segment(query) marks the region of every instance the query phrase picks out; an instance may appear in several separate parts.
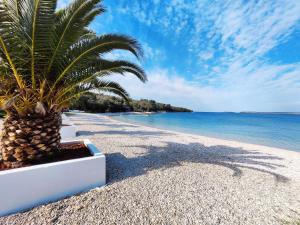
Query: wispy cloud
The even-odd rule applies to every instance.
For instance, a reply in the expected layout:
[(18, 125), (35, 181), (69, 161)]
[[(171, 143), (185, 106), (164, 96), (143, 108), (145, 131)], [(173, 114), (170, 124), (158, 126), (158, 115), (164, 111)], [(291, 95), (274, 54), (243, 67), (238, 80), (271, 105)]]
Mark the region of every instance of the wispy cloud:
[[(207, 85), (202, 85), (197, 82), (189, 81), (182, 76), (173, 71), (158, 68), (148, 72), (149, 82), (145, 84), (140, 83), (135, 77), (123, 77), (117, 76), (115, 79), (128, 89), (133, 98), (147, 98), (179, 105), (187, 107), (193, 106), (193, 109), (201, 111), (245, 111), (249, 110), (270, 111), (292, 111), (299, 107), (300, 100), (295, 96), (300, 96), (300, 86), (299, 73), (295, 71), (300, 71), (300, 64), (295, 65), (289, 65), (273, 67), (268, 66), (262, 67), (254, 75), (250, 74), (249, 78), (245, 80), (236, 80), (232, 81), (224, 80), (222, 87), (215, 87)], [(269, 77), (275, 74), (281, 74), (281, 77), (275, 80), (270, 80)]]
[(145, 42), (141, 44), (143, 48), (144, 52), (144, 56), (146, 60), (150, 60), (154, 61), (157, 60), (161, 60), (165, 58), (166, 56), (164, 51), (158, 48), (154, 48), (149, 45), (149, 44)]
[[(239, 57), (240, 51), (253, 54), (253, 56), (261, 56), (268, 51), (280, 43), (284, 42), (294, 30), (296, 28), (295, 24), (299, 22), (300, 16), (300, 1), (294, 0), (289, 1), (281, 0), (275, 1), (267, 0), (254, 1), (232, 0), (217, 1), (203, 0), (171, 0), (166, 3), (162, 1), (153, 2), (149, 1), (143, 4), (138, 1), (134, 3), (123, 2), (126, 6), (118, 11), (135, 16), (140, 22), (150, 26), (156, 25), (160, 27), (163, 34), (171, 34), (176, 41), (182, 41), (190, 47), (192, 46), (194, 51), (202, 51), (208, 47), (212, 47), (217, 51), (223, 50), (226, 54)], [(177, 33), (180, 37), (180, 39), (173, 35)], [(188, 39), (188, 43), (183, 39)]]
[[(198, 64), (202, 72), (190, 78), (182, 74), (187, 79), (184, 83), (183, 94), (187, 87), (191, 87), (194, 92), (210, 97), (208, 102), (202, 97), (194, 97), (200, 101), (190, 106), (198, 109), (211, 110), (252, 110), (300, 110), (299, 101), (293, 100), (292, 96), (300, 95), (299, 85), (300, 81), (300, 69), (299, 64), (278, 64), (265, 57), (267, 53), (275, 47), (286, 42), (294, 31), (299, 28), (300, 14), (300, 1), (241, 1), (232, 1), (172, 0), (165, 4), (161, 1), (151, 5), (151, 10), (138, 3), (134, 4), (133, 13), (140, 22), (148, 26), (159, 26), (161, 32), (188, 49), (194, 57), (194, 64)], [(188, 94), (183, 103), (194, 95)], [(173, 74), (164, 74), (172, 80)], [(161, 93), (156, 91), (154, 96), (160, 97)], [(198, 85), (192, 85), (187, 80), (196, 82)], [(181, 93), (178, 89), (176, 93)]]

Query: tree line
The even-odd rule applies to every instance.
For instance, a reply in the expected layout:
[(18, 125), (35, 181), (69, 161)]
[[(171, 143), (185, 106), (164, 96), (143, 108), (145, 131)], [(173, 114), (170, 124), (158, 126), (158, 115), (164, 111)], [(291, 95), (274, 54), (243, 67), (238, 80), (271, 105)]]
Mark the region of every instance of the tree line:
[(176, 107), (169, 104), (160, 103), (153, 100), (149, 100), (145, 99), (137, 100), (130, 99), (127, 101), (122, 98), (108, 95), (91, 93), (87, 93), (72, 102), (70, 109), (75, 110), (80, 110), (90, 112), (100, 113), (111, 112), (192, 112), (192, 110), (186, 108), (180, 107)]

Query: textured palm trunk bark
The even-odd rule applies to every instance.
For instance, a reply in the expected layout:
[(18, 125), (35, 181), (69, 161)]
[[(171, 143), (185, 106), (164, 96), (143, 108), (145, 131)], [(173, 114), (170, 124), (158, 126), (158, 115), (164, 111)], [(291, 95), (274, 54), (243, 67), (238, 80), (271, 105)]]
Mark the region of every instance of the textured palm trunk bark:
[(9, 168), (17, 168), (27, 163), (31, 163), (53, 155), (58, 152), (60, 142), (61, 114), (59, 113), (50, 113), (45, 116), (41, 116), (40, 114), (34, 114), (27, 117), (20, 117), (17, 115), (11, 115), (6, 118), (4, 122), (0, 145), (3, 163)]

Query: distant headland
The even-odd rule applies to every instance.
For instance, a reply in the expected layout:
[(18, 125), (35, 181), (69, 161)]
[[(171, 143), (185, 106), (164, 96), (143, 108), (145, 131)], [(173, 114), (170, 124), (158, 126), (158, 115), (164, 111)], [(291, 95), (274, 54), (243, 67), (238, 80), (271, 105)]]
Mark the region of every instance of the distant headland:
[(160, 103), (153, 100), (144, 99), (138, 100), (130, 99), (127, 101), (119, 97), (89, 92), (77, 99), (73, 101), (72, 105), (71, 105), (70, 109), (76, 110), (80, 110), (90, 112), (100, 113), (123, 112), (192, 112), (192, 110), (186, 108), (173, 106), (169, 104)]

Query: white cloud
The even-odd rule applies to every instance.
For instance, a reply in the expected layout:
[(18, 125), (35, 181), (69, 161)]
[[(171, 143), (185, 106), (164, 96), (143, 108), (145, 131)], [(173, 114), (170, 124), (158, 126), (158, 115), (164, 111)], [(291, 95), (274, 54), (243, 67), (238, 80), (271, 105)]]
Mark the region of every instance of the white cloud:
[(214, 55), (213, 52), (205, 51), (207, 52), (200, 52), (199, 55), (200, 60), (205, 60), (205, 61), (210, 59), (213, 58)]
[(144, 55), (146, 60), (153, 60), (153, 61), (165, 59), (166, 56), (164, 51), (162, 49), (156, 48), (152, 48), (148, 43), (144, 42), (140, 44), (142, 45), (144, 51)]
[[(191, 82), (184, 79), (179, 75), (164, 69), (156, 69), (148, 72), (149, 81), (145, 84), (130, 76), (122, 77), (118, 76), (115, 79), (123, 85), (128, 90), (132, 97), (137, 98), (146, 98), (169, 103), (190, 108), (201, 111), (246, 111), (250, 110), (267, 111), (300, 111), (300, 100), (295, 96), (300, 96), (300, 64), (295, 65), (277, 66), (278, 67), (268, 66), (263, 66), (258, 70), (252, 71), (247, 68), (239, 72), (244, 72), (248, 74), (244, 78), (235, 80), (234, 77), (237, 75), (219, 78), (223, 79), (222, 86), (216, 87), (203, 85), (198, 82)], [(281, 74), (280, 78), (276, 80), (268, 79), (275, 74)]]
[(213, 25), (212, 30), (213, 36), (220, 36), (221, 46), (229, 58), (230, 57), (234, 57), (239, 58), (241, 54), (250, 60), (256, 57), (262, 56), (273, 48), (286, 40), (296, 27), (295, 25), (300, 21), (300, 1), (250, 1), (244, 4), (236, 0), (234, 3), (228, 4), (221, 8), (221, 11), (216, 11), (212, 18)]

